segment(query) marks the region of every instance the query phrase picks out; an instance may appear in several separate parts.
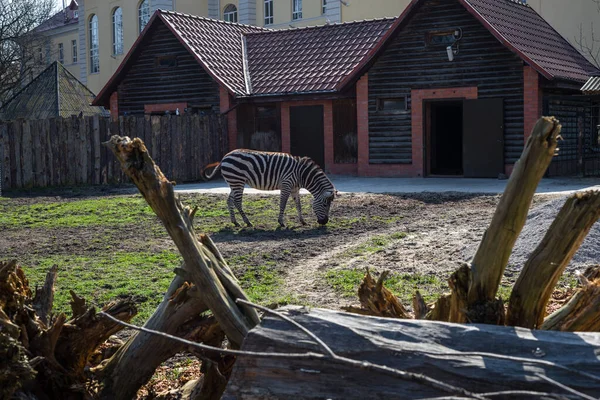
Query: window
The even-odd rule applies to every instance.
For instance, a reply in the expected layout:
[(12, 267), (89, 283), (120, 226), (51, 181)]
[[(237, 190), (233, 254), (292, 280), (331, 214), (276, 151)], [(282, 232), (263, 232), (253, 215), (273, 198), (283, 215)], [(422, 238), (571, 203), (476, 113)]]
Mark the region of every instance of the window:
[(292, 0), (292, 20), (302, 19), (302, 0)]
[(39, 63), (43, 63), (43, 50), (40, 46), (40, 48), (38, 48), (38, 61)]
[(138, 10), (139, 33), (141, 33), (150, 19), (150, 11), (149, 0), (144, 0), (139, 3)]
[(326, 14), (326, 10), (327, 0), (322, 0), (322, 13), (323, 15)]
[(78, 62), (78, 53), (77, 44), (77, 40), (72, 40), (72, 61), (74, 64)]
[(455, 36), (455, 32), (453, 29), (452, 31), (436, 32), (428, 32), (426, 40), (427, 45), (435, 46), (437, 45), (444, 46), (448, 46), (453, 44), (457, 41), (457, 36)]
[(123, 54), (123, 29), (122, 8), (118, 7), (114, 9), (112, 18), (113, 28), (113, 54), (118, 55)]
[(377, 111), (387, 113), (399, 113), (407, 110), (407, 104), (406, 97), (401, 97), (399, 98), (381, 98), (377, 99)]
[(99, 49), (98, 26), (98, 17), (95, 15), (91, 15), (89, 22), (89, 34), (90, 68), (90, 73), (99, 73)]
[(232, 4), (227, 4), (224, 9), (223, 16), (224, 21), (237, 23), (236, 22), (238, 21), (237, 16), (237, 10), (236, 6)]
[(172, 55), (168, 56), (160, 56), (155, 58), (155, 66), (158, 68), (172, 68), (177, 66), (177, 57)]
[(264, 0), (264, 25), (268, 25), (273, 24), (274, 20), (273, 5), (273, 0)]
[(64, 64), (64, 48), (63, 43), (59, 43), (58, 46), (58, 61), (62, 64)]

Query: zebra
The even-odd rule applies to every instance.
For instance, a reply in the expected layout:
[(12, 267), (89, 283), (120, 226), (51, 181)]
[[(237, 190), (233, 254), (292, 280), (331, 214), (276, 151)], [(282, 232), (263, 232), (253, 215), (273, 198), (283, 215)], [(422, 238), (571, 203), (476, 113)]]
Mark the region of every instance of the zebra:
[[(295, 202), (299, 219), (302, 225), (307, 225), (302, 215), (299, 189), (306, 188), (313, 196), (312, 206), (319, 225), (325, 225), (329, 220), (329, 213), (332, 202), (337, 194), (335, 187), (318, 164), (308, 157), (301, 157), (293, 156), (287, 153), (258, 151), (245, 149), (237, 149), (226, 154), (220, 162), (210, 164), (203, 168), (202, 175), (206, 181), (212, 179), (220, 168), (223, 177), (230, 187), (230, 192), (227, 202), (231, 220), (235, 226), (239, 226), (234, 213), (234, 205), (239, 212), (246, 224), (251, 227), (251, 223), (242, 209), (242, 198), (245, 184), (260, 190), (281, 190), (280, 201), (280, 209), (278, 221), (281, 227), (285, 227), (284, 218), (285, 208), (290, 194)], [(211, 174), (205, 174), (209, 168), (214, 168)]]

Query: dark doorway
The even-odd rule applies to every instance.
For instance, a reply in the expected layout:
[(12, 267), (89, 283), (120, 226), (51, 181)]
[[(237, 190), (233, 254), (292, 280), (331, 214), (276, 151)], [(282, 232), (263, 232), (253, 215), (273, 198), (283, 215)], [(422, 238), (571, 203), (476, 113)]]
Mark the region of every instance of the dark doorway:
[(504, 155), (503, 98), (497, 98), (485, 99), (463, 100), (463, 119), (464, 123), (463, 136), (463, 169), (465, 177), (497, 178), (500, 173), (504, 173)]
[(462, 100), (458, 101), (438, 101), (430, 102), (427, 106), (430, 115), (429, 122), (429, 174), (434, 175), (463, 175), (463, 105)]
[(307, 156), (311, 158), (322, 167), (324, 167), (324, 125), (323, 112), (324, 108), (321, 104), (316, 106), (300, 106), (290, 107), (290, 141), (291, 153), (296, 156)]

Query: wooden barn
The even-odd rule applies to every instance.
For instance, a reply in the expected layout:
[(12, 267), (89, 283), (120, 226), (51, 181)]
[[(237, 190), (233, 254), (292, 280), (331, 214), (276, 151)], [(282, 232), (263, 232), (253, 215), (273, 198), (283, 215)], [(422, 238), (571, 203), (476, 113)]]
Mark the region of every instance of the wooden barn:
[(600, 159), (593, 97), (579, 90), (589, 77), (600, 72), (530, 7), (514, 0), (413, 0), (401, 17), (276, 31), (158, 10), (111, 80), (93, 102), (111, 108), (111, 114), (171, 112), (218, 112), (228, 114), (229, 148), (248, 147), (310, 156), (332, 173), (372, 176), (441, 176), (494, 177), (510, 173), (536, 120), (543, 114), (554, 114), (564, 124), (560, 155), (552, 164), (549, 175), (600, 175)]

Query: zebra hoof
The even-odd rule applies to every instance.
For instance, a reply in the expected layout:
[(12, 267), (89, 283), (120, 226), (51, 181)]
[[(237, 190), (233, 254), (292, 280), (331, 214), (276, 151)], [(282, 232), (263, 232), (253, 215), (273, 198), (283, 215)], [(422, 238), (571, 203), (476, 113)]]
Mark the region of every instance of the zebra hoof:
[(236, 222), (233, 222), (233, 225), (236, 227), (240, 227), (240, 224)]
[(307, 225), (306, 221), (302, 220), (300, 220), (301, 224), (305, 226), (306, 225)]
[(245, 223), (247, 224), (247, 227), (253, 227), (253, 224), (249, 222)]

